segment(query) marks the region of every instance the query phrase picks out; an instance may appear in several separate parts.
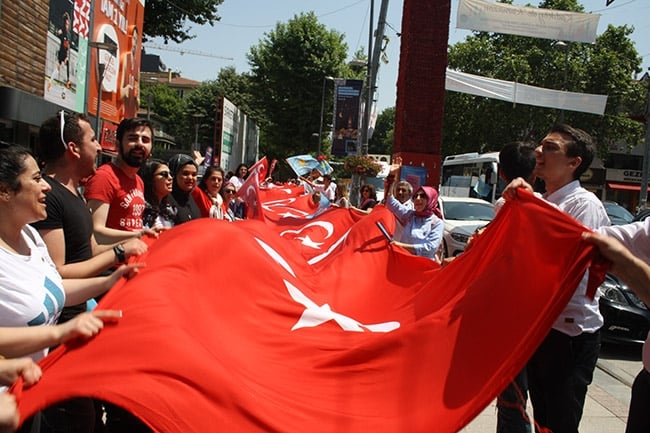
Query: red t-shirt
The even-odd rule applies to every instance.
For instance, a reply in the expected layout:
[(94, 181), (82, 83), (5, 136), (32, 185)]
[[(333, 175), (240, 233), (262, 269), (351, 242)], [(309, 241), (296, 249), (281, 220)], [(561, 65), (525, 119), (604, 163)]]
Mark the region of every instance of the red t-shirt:
[(109, 205), (106, 227), (120, 230), (135, 231), (143, 229), (142, 215), (145, 208), (144, 187), (142, 179), (137, 175), (133, 178), (128, 177), (119, 167), (112, 163), (108, 163), (99, 167), (95, 175), (91, 177), (85, 187), (84, 193), (86, 200), (98, 200)]

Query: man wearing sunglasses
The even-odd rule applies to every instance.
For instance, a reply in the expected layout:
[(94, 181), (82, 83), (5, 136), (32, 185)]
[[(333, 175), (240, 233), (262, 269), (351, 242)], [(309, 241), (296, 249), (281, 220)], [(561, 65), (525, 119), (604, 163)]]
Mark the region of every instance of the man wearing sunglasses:
[[(46, 219), (33, 224), (45, 242), (50, 255), (59, 273), (64, 278), (81, 278), (94, 277), (116, 265), (124, 258), (141, 254), (148, 248), (145, 243), (135, 238), (121, 244), (98, 245), (93, 233), (93, 223), (85, 202), (79, 191), (81, 180), (96, 173), (95, 161), (101, 149), (88, 119), (83, 115), (61, 111), (55, 116), (46, 120), (40, 127), (38, 150), (40, 159), (46, 164), (44, 179), (52, 188), (46, 197), (47, 215)], [(90, 428), (94, 425), (94, 405), (91, 399), (73, 399), (46, 409), (42, 414), (48, 425), (63, 427), (88, 421)], [(88, 305), (84, 302), (70, 307), (64, 307), (57, 323), (63, 323), (86, 311)], [(116, 249), (123, 252), (117, 255)]]

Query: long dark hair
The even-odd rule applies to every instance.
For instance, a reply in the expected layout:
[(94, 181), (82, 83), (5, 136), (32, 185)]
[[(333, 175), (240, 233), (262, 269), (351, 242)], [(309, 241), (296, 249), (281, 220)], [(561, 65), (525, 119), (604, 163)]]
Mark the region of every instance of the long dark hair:
[(249, 177), (248, 166), (244, 163), (242, 163), (238, 165), (234, 173), (234, 176), (238, 177), (240, 169), (244, 166), (247, 170), (247, 172), (243, 179), (247, 179), (248, 175)]
[(138, 173), (143, 180), (144, 186), (144, 194), (146, 202), (153, 206), (159, 205), (159, 203), (154, 190), (154, 174), (161, 165), (168, 165), (165, 161), (155, 158), (151, 158), (139, 169)]

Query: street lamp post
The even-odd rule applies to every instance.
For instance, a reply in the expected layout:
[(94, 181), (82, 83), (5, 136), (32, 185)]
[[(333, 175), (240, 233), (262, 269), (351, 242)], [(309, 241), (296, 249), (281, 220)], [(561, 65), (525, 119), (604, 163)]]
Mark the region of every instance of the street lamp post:
[(97, 83), (97, 92), (96, 115), (95, 133), (99, 136), (101, 136), (100, 131), (101, 110), (102, 86), (107, 64), (100, 63), (100, 50), (107, 50), (111, 55), (110, 61), (117, 52), (117, 48), (116, 44), (93, 41), (89, 42), (89, 47), (97, 49), (96, 75)]
[[(568, 64), (568, 60), (569, 44), (563, 41), (556, 41), (552, 46), (563, 49), (565, 54), (564, 59), (564, 64), (563, 79), (562, 90), (567, 92), (567, 82)], [(559, 122), (564, 123), (565, 116), (564, 113), (564, 108), (561, 108), (560, 111)]]
[(147, 120), (150, 121), (150, 111), (153, 98), (153, 94), (149, 93), (147, 95)]
[(323, 76), (322, 91), (321, 108), (320, 113), (320, 122), (318, 136), (317, 152), (317, 156), (320, 156), (321, 152), (322, 137), (323, 123), (324, 112), (325, 98), (325, 90), (326, 82), (330, 80), (334, 82), (334, 78), (330, 76)]
[(645, 122), (645, 141), (644, 152), (643, 167), (639, 199), (638, 212), (647, 208), (648, 191), (648, 187), (650, 172), (650, 83), (649, 83), (646, 97)]
[(199, 130), (200, 122), (203, 117), (203, 115), (198, 113), (193, 113), (192, 116), (194, 120), (195, 131), (195, 135), (194, 142), (193, 150), (200, 151), (200, 148), (198, 142), (198, 134)]

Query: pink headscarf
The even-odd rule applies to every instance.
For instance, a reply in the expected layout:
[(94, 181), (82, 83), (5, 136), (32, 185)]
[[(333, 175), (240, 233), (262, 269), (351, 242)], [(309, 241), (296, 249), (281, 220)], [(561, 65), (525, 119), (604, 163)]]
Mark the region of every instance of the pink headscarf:
[(427, 203), (423, 211), (419, 212), (415, 210), (415, 215), (419, 217), (429, 217), (435, 214), (438, 218), (442, 218), (442, 214), (439, 208), (438, 198), (439, 194), (438, 194), (437, 190), (432, 187), (426, 186), (421, 186), (414, 194), (414, 195), (421, 191), (425, 193), (428, 199)]

